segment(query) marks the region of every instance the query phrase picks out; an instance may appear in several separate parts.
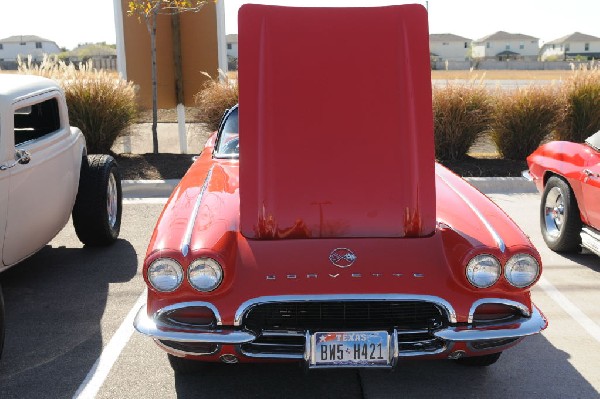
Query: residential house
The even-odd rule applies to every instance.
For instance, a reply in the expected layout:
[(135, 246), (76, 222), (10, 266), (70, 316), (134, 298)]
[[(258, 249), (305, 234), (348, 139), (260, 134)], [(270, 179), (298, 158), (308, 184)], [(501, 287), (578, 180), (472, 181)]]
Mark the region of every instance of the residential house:
[(446, 33), (448, 34), (430, 34), (429, 36), (430, 54), (433, 61), (464, 61), (470, 58), (472, 40), (457, 35)]
[(61, 50), (57, 44), (53, 41), (36, 36), (30, 35), (22, 35), (18, 36), (13, 36), (0, 40), (0, 62), (15, 62), (20, 55), (23, 59), (31, 55), (34, 61), (41, 61), (44, 54), (57, 54), (61, 52)]
[(70, 63), (82, 63), (91, 62), (92, 67), (96, 69), (101, 69), (116, 70), (116, 59), (117, 57), (116, 46), (112, 45), (108, 45), (105, 43), (88, 43), (86, 44), (82, 44), (71, 51), (61, 54), (61, 58)]
[(542, 61), (553, 61), (573, 59), (586, 59), (584, 60), (600, 59), (600, 38), (578, 32), (575, 32), (571, 34), (546, 43), (542, 46), (541, 53), (541, 57)]
[(497, 32), (477, 40), (473, 41), (472, 56), (475, 59), (494, 59), (500, 61), (517, 60), (534, 61), (538, 59), (539, 51), (539, 39), (528, 35), (520, 34), (515, 34), (502, 31)]
[(228, 67), (229, 70), (237, 70), (238, 54), (238, 34), (228, 34), (226, 36)]

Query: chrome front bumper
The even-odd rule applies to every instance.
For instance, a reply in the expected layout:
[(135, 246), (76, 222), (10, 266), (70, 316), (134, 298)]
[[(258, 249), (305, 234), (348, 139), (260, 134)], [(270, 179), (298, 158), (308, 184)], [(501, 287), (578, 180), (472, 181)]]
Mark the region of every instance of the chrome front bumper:
[[(474, 351), (494, 349), (500, 350), (511, 345), (521, 338), (539, 333), (547, 327), (547, 320), (534, 305), (531, 314), (509, 322), (503, 323), (477, 325), (472, 323), (461, 325), (456, 324), (430, 331), (431, 339), (426, 342), (433, 344), (429, 347), (425, 344), (418, 343), (412, 350), (398, 350), (398, 346), (402, 347), (402, 342), (397, 342), (398, 337), (411, 332), (401, 331), (390, 331), (395, 342), (397, 357), (410, 357), (430, 355), (438, 355), (445, 352), (450, 353), (455, 344), (463, 343)], [(260, 345), (259, 335), (244, 329), (239, 325), (228, 327), (221, 325), (219, 317), (219, 325), (213, 329), (205, 329), (191, 326), (171, 325), (160, 319), (160, 310), (152, 317), (148, 316), (145, 304), (138, 312), (133, 325), (137, 331), (153, 338), (167, 349), (176, 347), (167, 343), (180, 343), (179, 347), (187, 345), (200, 344), (211, 344), (215, 348), (225, 345), (232, 345), (237, 347), (239, 352), (247, 357), (262, 358), (293, 359), (306, 359), (306, 355), (297, 353), (291, 354), (279, 353), (275, 354), (251, 353), (242, 349), (249, 344)], [(310, 344), (310, 331), (302, 332), (281, 332), (275, 335), (295, 337), (305, 341), (304, 353), (308, 352)], [(202, 353), (177, 349), (178, 354), (202, 355)], [(214, 354), (216, 350), (206, 354)]]

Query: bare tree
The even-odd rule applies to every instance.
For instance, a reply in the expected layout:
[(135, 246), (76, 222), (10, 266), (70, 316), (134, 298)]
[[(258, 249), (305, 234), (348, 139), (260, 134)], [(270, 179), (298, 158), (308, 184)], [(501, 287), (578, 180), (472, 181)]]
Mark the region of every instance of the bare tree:
[[(140, 21), (143, 19), (150, 35), (151, 45), (152, 99), (152, 118), (153, 152), (158, 154), (157, 117), (157, 100), (158, 96), (157, 81), (156, 41), (157, 21), (158, 15), (171, 15), (174, 19), (173, 23), (174, 37), (180, 38), (179, 30), (178, 15), (184, 12), (199, 12), (209, 1), (191, 0), (132, 0), (128, 2), (128, 16), (137, 16)], [(182, 102), (183, 94), (181, 80), (181, 58), (180, 43), (178, 39), (174, 45), (174, 52), (175, 64), (179, 66), (176, 71), (177, 79), (176, 85), (177, 89), (177, 100)]]

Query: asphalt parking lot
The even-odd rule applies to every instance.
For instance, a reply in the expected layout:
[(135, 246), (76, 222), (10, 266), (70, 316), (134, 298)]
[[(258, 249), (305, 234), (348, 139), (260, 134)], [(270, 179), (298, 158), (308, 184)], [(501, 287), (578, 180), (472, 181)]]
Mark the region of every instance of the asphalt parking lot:
[(131, 318), (144, 297), (144, 284), (140, 274), (141, 265), (153, 226), (162, 208), (161, 200), (126, 201), (121, 238), (113, 247), (102, 249), (82, 248), (70, 224), (45, 248), (27, 261), (1, 275), (6, 303), (7, 331), (5, 350), (0, 366), (0, 398), (64, 398), (75, 397), (120, 398), (210, 398), (384, 398), (441, 396), (447, 398), (597, 398), (600, 394), (600, 308), (600, 258), (585, 253), (566, 257), (553, 253), (546, 248), (538, 229), (538, 194), (489, 194), (526, 232), (541, 252), (544, 263), (544, 275), (533, 291), (533, 299), (550, 320), (550, 326), (543, 334), (529, 338), (515, 348), (506, 351), (496, 365), (483, 369), (461, 367), (450, 361), (402, 361), (394, 372), (345, 370), (305, 372), (296, 364), (238, 365), (216, 365), (195, 376), (174, 376), (164, 353), (149, 339), (133, 332)]

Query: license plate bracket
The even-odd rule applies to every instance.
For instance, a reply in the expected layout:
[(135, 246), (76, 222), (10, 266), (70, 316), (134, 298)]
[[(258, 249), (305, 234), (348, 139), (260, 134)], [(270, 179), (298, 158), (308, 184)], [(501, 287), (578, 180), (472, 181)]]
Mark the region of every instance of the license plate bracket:
[(390, 334), (386, 331), (345, 331), (343, 332), (316, 332), (311, 335), (311, 347), (309, 365), (312, 368), (340, 368), (347, 367), (386, 368), (391, 367), (390, 344)]

